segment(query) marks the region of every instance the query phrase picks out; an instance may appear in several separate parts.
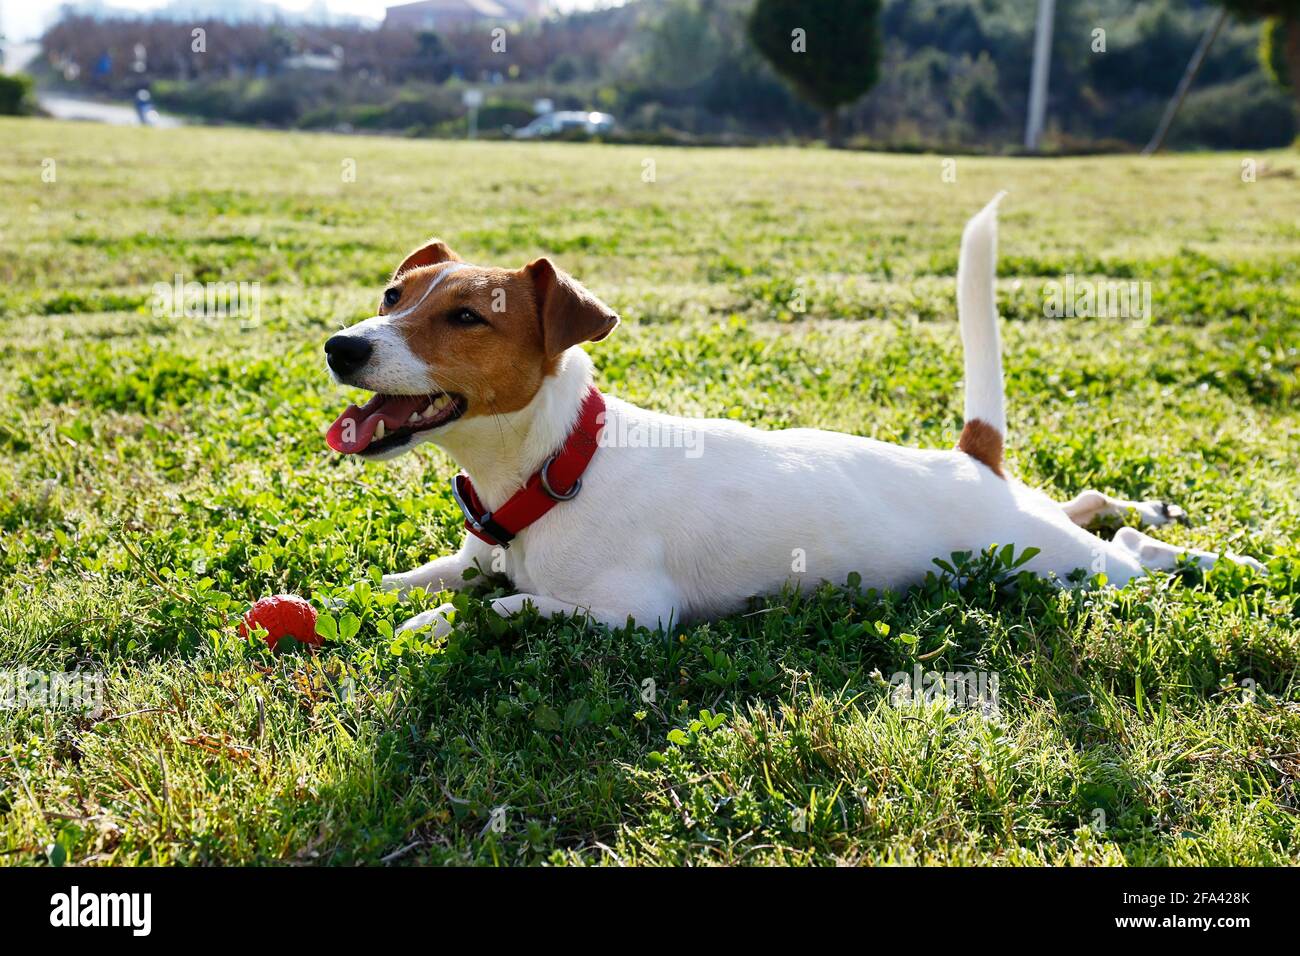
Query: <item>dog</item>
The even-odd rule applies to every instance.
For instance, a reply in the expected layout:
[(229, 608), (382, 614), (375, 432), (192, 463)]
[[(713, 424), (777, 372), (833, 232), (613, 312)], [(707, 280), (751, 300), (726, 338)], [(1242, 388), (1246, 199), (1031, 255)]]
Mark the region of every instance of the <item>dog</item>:
[[(495, 612), (510, 618), (531, 605), (543, 616), (580, 615), (615, 628), (632, 621), (655, 629), (715, 618), (744, 609), (752, 599), (831, 582), (841, 586), (857, 571), (864, 587), (900, 589), (923, 581), (935, 557), (1007, 543), (1038, 551), (1023, 567), (1064, 584), (1077, 569), (1100, 571), (1117, 587), (1150, 569), (1171, 570), (1183, 559), (1209, 567), (1218, 554), (1172, 546), (1126, 525), (1108, 542), (1084, 530), (1097, 519), (1136, 512), (1145, 527), (1184, 518), (1182, 510), (1161, 501), (1128, 501), (1088, 489), (1063, 505), (1009, 475), (1003, 456), (1006, 420), (995, 286), (998, 196), (966, 224), (960, 247), (956, 294), (965, 368), (964, 425), (955, 451), (903, 447), (853, 435), (803, 428), (766, 432), (731, 420), (678, 418), (646, 410), (596, 391), (584, 343), (599, 342), (619, 325), (615, 312), (545, 257), (516, 270), (470, 266), (437, 239), (412, 252), (394, 272), (376, 315), (331, 336), (325, 344), (328, 368), (337, 382), (375, 393), (363, 407), (350, 406), (330, 428), (326, 440), (335, 451), (371, 460), (389, 459), (431, 441), (463, 468), (452, 489), (466, 516), (465, 540), (457, 553), (382, 579), (384, 588), (401, 592), (463, 589), (468, 568), (503, 573), (519, 592), (494, 601)], [(411, 618), (402, 628), (448, 632), (447, 604)], [(1261, 568), (1253, 559), (1227, 555), (1233, 561)]]

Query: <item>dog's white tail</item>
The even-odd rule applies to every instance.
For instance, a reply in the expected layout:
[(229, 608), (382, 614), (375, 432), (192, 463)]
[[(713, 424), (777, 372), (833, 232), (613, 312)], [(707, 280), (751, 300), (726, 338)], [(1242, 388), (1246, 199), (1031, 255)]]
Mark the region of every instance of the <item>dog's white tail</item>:
[(958, 270), (958, 310), (964, 353), (965, 383), (965, 423), (958, 448), (983, 462), (997, 474), (1001, 474), (1003, 440), (1006, 430), (1003, 375), (995, 293), (997, 250), (997, 207), (1006, 192), (1001, 192), (967, 223), (962, 237)]

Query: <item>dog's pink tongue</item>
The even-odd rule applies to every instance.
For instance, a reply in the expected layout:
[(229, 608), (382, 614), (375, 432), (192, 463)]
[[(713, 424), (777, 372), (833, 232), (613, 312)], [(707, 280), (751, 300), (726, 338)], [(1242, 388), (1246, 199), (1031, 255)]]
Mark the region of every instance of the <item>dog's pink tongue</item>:
[(368, 445), (373, 436), (374, 426), (367, 432), (362, 432), (361, 411), (355, 404), (348, 406), (346, 410), (335, 420), (326, 433), (326, 442), (331, 449), (342, 454), (349, 454), (361, 451)]
[(403, 396), (377, 395), (361, 407), (350, 405), (335, 421), (326, 432), (326, 442), (331, 449), (342, 454), (354, 454), (365, 450), (373, 439), (374, 433), (381, 420), (389, 432), (406, 424), (412, 414), (422, 411), (430, 402), (427, 395)]

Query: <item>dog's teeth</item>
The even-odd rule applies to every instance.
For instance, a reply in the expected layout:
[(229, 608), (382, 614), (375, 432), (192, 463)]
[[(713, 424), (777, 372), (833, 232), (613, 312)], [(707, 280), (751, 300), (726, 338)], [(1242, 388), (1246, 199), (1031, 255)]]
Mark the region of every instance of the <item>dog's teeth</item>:
[(413, 412), (408, 420), (408, 423), (415, 423), (419, 421), (421, 417), (420, 413)]
[(420, 417), (428, 417), (432, 415), (435, 410), (433, 403), (431, 403), (420, 413)]
[(435, 410), (440, 410), (446, 406), (450, 400), (447, 395), (441, 395), (433, 403)]
[(385, 423), (381, 420), (378, 424), (373, 434), (373, 439), (375, 440), (382, 439), (386, 433)]

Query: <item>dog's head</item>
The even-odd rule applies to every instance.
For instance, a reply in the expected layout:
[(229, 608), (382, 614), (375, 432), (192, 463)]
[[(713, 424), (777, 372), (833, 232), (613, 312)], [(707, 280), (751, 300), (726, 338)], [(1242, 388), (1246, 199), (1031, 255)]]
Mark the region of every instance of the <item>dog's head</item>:
[(350, 406), (330, 428), (326, 440), (335, 451), (378, 459), (393, 457), (424, 441), (435, 440), (468, 418), (516, 411), (529, 404), (563, 352), (581, 342), (602, 340), (618, 323), (618, 315), (544, 257), (516, 271), (467, 265), (441, 241), (432, 240), (402, 261), (382, 295), (378, 314), (337, 333), (325, 343), (328, 366), (336, 381), (376, 393), (363, 407)]

